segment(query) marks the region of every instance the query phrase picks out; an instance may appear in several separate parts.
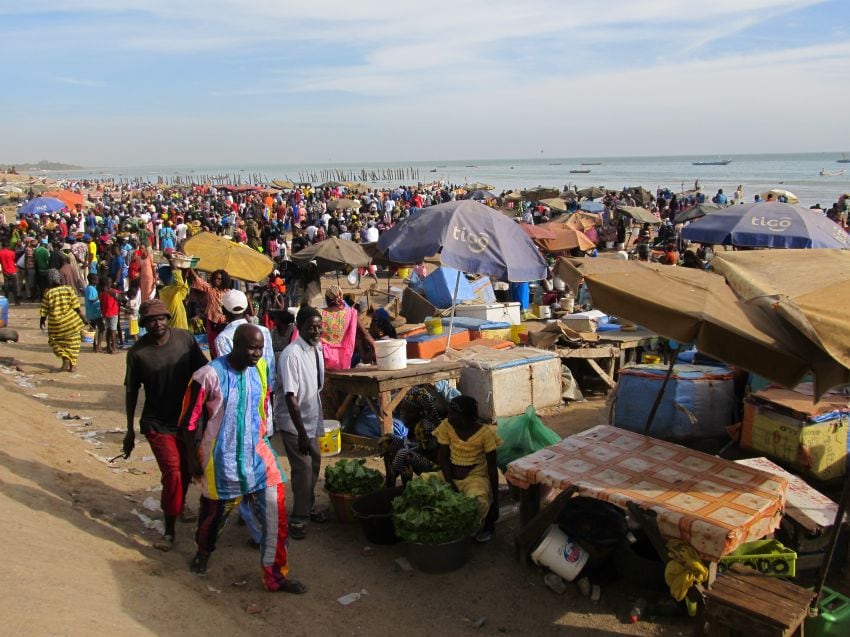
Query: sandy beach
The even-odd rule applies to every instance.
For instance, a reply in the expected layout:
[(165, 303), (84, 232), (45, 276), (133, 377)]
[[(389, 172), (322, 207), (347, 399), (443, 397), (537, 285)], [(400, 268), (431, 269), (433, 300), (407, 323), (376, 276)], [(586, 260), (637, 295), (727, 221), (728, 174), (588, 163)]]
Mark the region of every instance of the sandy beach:
[[(494, 542), (477, 548), (465, 569), (446, 575), (400, 572), (393, 561), (404, 553), (401, 546), (368, 548), (359, 528), (333, 522), (315, 527), (306, 540), (290, 543), (292, 572), (311, 587), (304, 597), (275, 596), (262, 590), (257, 577), (257, 556), (244, 529), (232, 523), (226, 530), (206, 578), (191, 576), (187, 564), (194, 550), (191, 525), (179, 524), (176, 549), (166, 555), (151, 547), (159, 532), (146, 528), (134, 510), (156, 520), (161, 513), (144, 508), (147, 497), (158, 501), (159, 473), (143, 437), (130, 460), (108, 465), (102, 460), (119, 455), (124, 424), (123, 393), (124, 356), (82, 352), (78, 374), (56, 374), (57, 362), (38, 327), (36, 304), (11, 309), (11, 323), (20, 333), (20, 343), (0, 343), (0, 399), (7, 414), (0, 432), (0, 531), (5, 539), (6, 559), (0, 581), (6, 593), (0, 602), (8, 634), (83, 635), (110, 633), (129, 635), (218, 634), (245, 635), (286, 627), (291, 635), (315, 635), (319, 624), (325, 634), (363, 635), (392, 634), (401, 629), (408, 635), (516, 634), (600, 636), (613, 634), (678, 635), (691, 629), (686, 619), (628, 624), (628, 609), (639, 593), (623, 583), (603, 590), (601, 602), (593, 603), (572, 588), (560, 598), (543, 585), (543, 570), (522, 567), (513, 559), (513, 538), (517, 517), (499, 524)], [(557, 410), (545, 420), (563, 436), (596, 423), (603, 401), (596, 399)], [(336, 602), (337, 597), (366, 588), (369, 594), (347, 608)], [(59, 412), (91, 420), (62, 420)], [(484, 616), (486, 623), (476, 631), (471, 623)], [(197, 491), (192, 487), (189, 501), (196, 507)]]

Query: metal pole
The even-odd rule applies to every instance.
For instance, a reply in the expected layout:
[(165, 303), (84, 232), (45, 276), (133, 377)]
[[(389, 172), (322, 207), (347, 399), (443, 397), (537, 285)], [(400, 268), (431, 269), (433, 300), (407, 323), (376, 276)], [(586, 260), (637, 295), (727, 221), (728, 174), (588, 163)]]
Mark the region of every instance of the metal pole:
[(657, 395), (646, 422), (643, 433), (645, 435), (649, 435), (649, 432), (661, 402), (667, 385), (672, 375), (674, 367), (681, 345), (679, 344), (672, 352), (666, 375)]
[(451, 348), (451, 342), (452, 332), (455, 315), (455, 311), (457, 302), (457, 298), (459, 287), (459, 283), (461, 275), (460, 269), (457, 272), (456, 282), (452, 302), (452, 306), (451, 311), (449, 328), (447, 340), (447, 344), (446, 351), (449, 351)]
[(809, 612), (809, 616), (814, 617), (819, 614), (819, 605), (822, 593), (828, 574), (841, 529), (843, 525), (846, 511), (850, 500), (850, 474), (845, 474), (844, 484), (835, 519), (831, 531), (831, 536), (824, 560), (821, 565), (815, 590), (815, 594), (813, 598)]

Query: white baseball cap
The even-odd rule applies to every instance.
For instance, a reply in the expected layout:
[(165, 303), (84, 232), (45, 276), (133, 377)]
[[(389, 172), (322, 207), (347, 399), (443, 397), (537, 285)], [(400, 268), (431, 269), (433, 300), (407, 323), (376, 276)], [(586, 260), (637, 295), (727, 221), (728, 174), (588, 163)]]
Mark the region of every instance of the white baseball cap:
[(248, 301), (246, 296), (243, 292), (236, 290), (229, 290), (223, 295), (221, 303), (223, 308), (231, 314), (241, 314), (248, 308)]

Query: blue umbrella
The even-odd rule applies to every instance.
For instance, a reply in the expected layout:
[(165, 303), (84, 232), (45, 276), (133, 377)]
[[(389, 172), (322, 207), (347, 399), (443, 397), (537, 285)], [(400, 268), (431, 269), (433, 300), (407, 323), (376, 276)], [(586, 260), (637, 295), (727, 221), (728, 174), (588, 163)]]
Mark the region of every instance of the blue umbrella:
[(601, 203), (593, 201), (583, 201), (580, 206), (580, 210), (588, 212), (597, 213), (601, 213), (605, 211), (605, 206)]
[(35, 215), (48, 214), (59, 211), (67, 207), (65, 203), (56, 198), (50, 197), (38, 197), (28, 201), (21, 206), (20, 210), (20, 214), (27, 215)]
[(414, 263), (439, 253), (443, 263), (460, 271), (486, 275), (501, 280), (515, 282), (535, 281), (547, 277), (547, 265), (531, 238), (511, 219), (499, 212), (472, 200), (458, 200), (428, 207), (400, 222), (381, 236), (377, 248), (391, 260), (406, 263)]
[(796, 205), (778, 202), (760, 202), (732, 206), (716, 211), (689, 224), (682, 231), (682, 238), (701, 243), (722, 244), (746, 247), (787, 248), (850, 248), (850, 237), (841, 227), (818, 212)]

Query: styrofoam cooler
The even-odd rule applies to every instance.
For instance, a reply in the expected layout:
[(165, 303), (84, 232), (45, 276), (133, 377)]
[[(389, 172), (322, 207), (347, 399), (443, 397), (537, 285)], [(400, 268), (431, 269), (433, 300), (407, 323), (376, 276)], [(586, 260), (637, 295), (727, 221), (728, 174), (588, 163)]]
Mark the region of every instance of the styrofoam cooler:
[[(726, 429), (735, 422), (734, 374), (730, 368), (693, 365), (676, 364), (650, 429), (650, 436), (668, 440), (683, 440), (727, 436)], [(667, 372), (667, 365), (643, 364), (621, 369), (616, 390), (613, 425), (636, 433), (643, 433), (648, 416)]]
[(560, 359), (550, 352), (531, 348), (518, 348), (510, 350), (500, 350), (487, 354), (475, 352), (475, 365), (469, 365), (462, 370), (459, 385), (461, 392), (476, 399), (478, 403), (480, 416), (486, 420), (522, 414), (530, 404), (539, 409), (554, 406), (562, 403), (561, 368)]
[(466, 317), (480, 319), (496, 323), (506, 322), (518, 326), (521, 322), (520, 304), (516, 302), (509, 303), (475, 304), (468, 304), (458, 305), (455, 310), (456, 316)]

